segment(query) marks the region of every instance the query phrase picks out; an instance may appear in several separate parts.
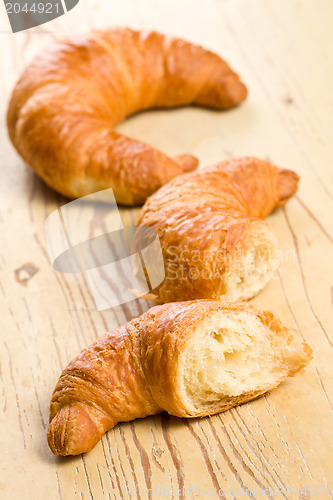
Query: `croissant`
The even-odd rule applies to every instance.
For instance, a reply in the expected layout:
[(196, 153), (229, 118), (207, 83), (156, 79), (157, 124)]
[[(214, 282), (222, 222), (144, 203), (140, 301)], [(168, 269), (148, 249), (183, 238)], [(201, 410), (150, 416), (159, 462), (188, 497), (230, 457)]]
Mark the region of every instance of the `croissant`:
[(153, 147), (115, 132), (114, 127), (128, 115), (150, 108), (173, 107), (192, 104), (224, 110), (238, 104), (246, 98), (246, 88), (224, 60), (214, 53), (180, 39), (170, 38), (155, 32), (146, 33), (125, 28), (118, 28), (74, 37), (57, 43), (42, 53), (26, 68), (15, 87), (8, 107), (7, 122), (11, 141), (24, 160), (50, 187), (71, 198), (79, 197), (111, 187), (118, 202), (130, 205), (142, 204), (150, 194), (177, 175), (195, 169), (198, 162), (196, 158), (186, 154), (170, 158)]
[(279, 168), (266, 161), (253, 158), (241, 158), (227, 161), (177, 177), (161, 188), (148, 199), (140, 211), (136, 224), (154, 228), (158, 233), (162, 249), (165, 268), (165, 278), (161, 285), (154, 290), (155, 302), (168, 302), (203, 298), (223, 301), (244, 300), (251, 298), (265, 286), (272, 276), (277, 266), (277, 242), (271, 227), (263, 220), (272, 210), (283, 205), (296, 193), (299, 176), (292, 171)]
[(105, 432), (120, 422), (155, 414), (164, 411), (179, 417), (201, 417), (225, 411), (234, 406), (249, 401), (274, 388), (287, 376), (292, 376), (308, 363), (312, 356), (312, 349), (306, 344), (299, 343), (285, 326), (269, 312), (256, 311), (253, 306), (243, 303), (222, 304), (211, 300), (199, 300), (190, 302), (171, 303), (153, 307), (148, 312), (110, 333), (106, 334), (76, 357), (62, 373), (53, 394), (50, 409), (50, 423), (48, 431), (48, 443), (54, 454), (73, 455), (91, 450)]

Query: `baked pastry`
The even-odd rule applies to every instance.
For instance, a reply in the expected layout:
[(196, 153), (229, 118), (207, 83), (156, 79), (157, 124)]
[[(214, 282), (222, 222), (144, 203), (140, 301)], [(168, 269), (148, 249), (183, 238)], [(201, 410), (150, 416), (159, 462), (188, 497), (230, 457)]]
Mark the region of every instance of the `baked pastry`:
[(215, 301), (198, 300), (193, 302), (171, 303), (151, 308), (148, 312), (100, 338), (72, 361), (62, 373), (53, 394), (50, 409), (50, 423), (48, 431), (48, 442), (53, 453), (63, 455), (74, 455), (91, 450), (105, 432), (120, 422), (155, 414), (164, 411), (179, 417), (201, 417), (225, 411), (234, 406), (249, 401), (274, 388), (287, 376), (292, 376), (308, 363), (312, 356), (312, 350), (307, 344), (299, 342), (282, 323), (269, 312), (256, 311), (254, 307), (245, 303), (221, 304)]
[(9, 134), (13, 144), (24, 160), (52, 188), (70, 198), (80, 197), (107, 188), (113, 188), (117, 202), (131, 205), (142, 204), (151, 193), (177, 175), (195, 169), (198, 162), (192, 155), (181, 155), (171, 158), (149, 145), (115, 132), (114, 127), (129, 115), (150, 108), (166, 108), (192, 104), (218, 109), (227, 109), (240, 103), (246, 96), (246, 88), (224, 60), (214, 53), (180, 39), (170, 38), (155, 32), (146, 33), (125, 28), (118, 28), (74, 37), (58, 42), (35, 58), (25, 70), (14, 88), (8, 110), (7, 119)]
[(226, 161), (177, 177), (161, 188), (148, 199), (141, 210), (137, 221), (138, 225), (155, 228), (160, 239), (165, 267), (165, 279), (154, 292), (156, 302), (167, 302), (205, 298), (210, 298), (223, 301), (244, 300), (253, 297), (267, 284), (277, 266), (277, 241), (271, 228), (265, 221), (259, 220), (270, 214), (272, 210), (285, 204), (296, 193), (299, 177), (292, 171), (279, 168), (266, 161), (253, 158), (240, 158)]

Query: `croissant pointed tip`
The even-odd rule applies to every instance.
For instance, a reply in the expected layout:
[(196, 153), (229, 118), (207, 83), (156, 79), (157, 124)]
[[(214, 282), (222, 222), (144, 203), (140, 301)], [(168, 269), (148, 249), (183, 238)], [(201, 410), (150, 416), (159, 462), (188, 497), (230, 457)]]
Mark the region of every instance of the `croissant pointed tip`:
[(247, 88), (240, 79), (238, 75), (233, 72), (223, 76), (221, 80), (220, 78), (218, 95), (219, 107), (221, 109), (228, 109), (237, 106), (243, 102), (246, 98), (248, 94)]
[(248, 92), (247, 88), (237, 76), (237, 80), (236, 78), (230, 78), (230, 83), (228, 86), (228, 92), (231, 100), (235, 106), (243, 102), (246, 98), (248, 94)]
[(287, 169), (279, 169), (276, 180), (277, 191), (278, 205), (276, 206), (281, 206), (285, 204), (288, 200), (294, 196), (297, 191), (298, 187), (299, 177), (295, 172)]
[(180, 154), (182, 155), (178, 155), (173, 158), (175, 162), (179, 164), (182, 169), (184, 174), (185, 173), (190, 172), (194, 170), (198, 167), (199, 161), (196, 157), (191, 155), (185, 154)]
[(56, 455), (68, 456), (69, 455), (77, 455), (88, 451), (94, 447), (101, 437), (104, 432), (100, 433), (88, 407), (77, 404), (63, 406), (58, 413), (54, 416), (49, 425), (47, 436), (49, 446), (52, 452)]

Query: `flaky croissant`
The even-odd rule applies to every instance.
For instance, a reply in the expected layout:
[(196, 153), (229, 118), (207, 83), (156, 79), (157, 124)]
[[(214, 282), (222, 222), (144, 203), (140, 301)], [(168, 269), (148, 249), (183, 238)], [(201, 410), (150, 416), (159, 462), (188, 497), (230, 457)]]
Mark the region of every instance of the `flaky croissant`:
[(49, 186), (69, 197), (79, 197), (111, 187), (118, 202), (126, 204), (141, 204), (154, 191), (177, 175), (196, 168), (198, 159), (189, 155), (181, 155), (171, 158), (153, 147), (115, 132), (114, 127), (127, 116), (148, 108), (171, 107), (193, 104), (219, 109), (230, 108), (246, 98), (246, 88), (224, 60), (214, 53), (180, 39), (166, 37), (155, 32), (145, 33), (124, 28), (95, 32), (87, 36), (80, 35), (57, 43), (39, 55), (25, 70), (15, 87), (9, 105), (7, 120), (10, 137), (15, 147), (25, 161)]
[(260, 312), (246, 302), (222, 305), (215, 301), (200, 300), (191, 302), (171, 303), (154, 307), (138, 318), (102, 337), (73, 360), (63, 372), (52, 395), (48, 441), (53, 454), (74, 455), (91, 450), (105, 432), (120, 422), (155, 414), (164, 410), (173, 415), (181, 417), (202, 417), (224, 411), (234, 406), (251, 400), (275, 387), (287, 376), (292, 376), (308, 363), (312, 356), (311, 348), (295, 339), (287, 328), (268, 311)]
[(177, 177), (161, 188), (148, 199), (141, 210), (137, 221), (138, 225), (156, 228), (161, 243), (165, 268), (165, 279), (155, 291), (156, 302), (166, 302), (197, 299), (214, 299), (222, 301), (245, 300), (251, 298), (263, 288), (271, 278), (277, 266), (277, 242), (271, 227), (263, 220), (272, 210), (285, 204), (296, 193), (299, 177), (292, 171), (278, 168), (268, 162), (253, 158), (242, 158), (223, 162)]

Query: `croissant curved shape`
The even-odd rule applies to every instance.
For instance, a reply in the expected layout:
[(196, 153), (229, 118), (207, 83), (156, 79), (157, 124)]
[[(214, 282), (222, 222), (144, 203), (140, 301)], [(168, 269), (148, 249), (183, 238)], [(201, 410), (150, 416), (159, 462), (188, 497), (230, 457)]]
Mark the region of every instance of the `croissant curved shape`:
[(243, 303), (222, 305), (215, 301), (200, 300), (191, 302), (171, 303), (154, 307), (138, 318), (102, 337), (76, 357), (61, 374), (52, 397), (50, 409), (50, 423), (48, 431), (48, 443), (54, 454), (73, 455), (91, 450), (106, 431), (118, 423), (166, 411), (170, 414), (181, 417), (201, 417), (225, 411), (234, 406), (249, 401), (274, 388), (287, 376), (292, 376), (308, 363), (312, 356), (312, 350), (307, 344), (299, 342), (271, 312), (255, 310), (253, 306)]
[(246, 96), (246, 88), (224, 60), (214, 53), (180, 39), (170, 38), (155, 32), (146, 33), (125, 28), (119, 28), (74, 37), (57, 43), (39, 55), (25, 70), (14, 88), (7, 113), (7, 123), (11, 141), (26, 163), (52, 188), (71, 199), (112, 187), (118, 202), (131, 205), (142, 204), (151, 193), (177, 175), (195, 169), (198, 162), (194, 156), (184, 154), (171, 158), (149, 145), (117, 133), (113, 128), (128, 115), (150, 108), (167, 108), (192, 104), (219, 109), (227, 109), (240, 103)]
[(139, 214), (137, 225), (153, 227), (158, 233), (162, 249), (165, 268), (165, 278), (161, 285), (154, 290), (156, 302), (167, 302), (198, 299), (214, 299), (222, 301), (245, 300), (257, 294), (270, 280), (277, 266), (277, 242), (271, 227), (261, 219), (269, 215), (272, 210), (285, 204), (296, 193), (299, 176), (292, 171), (279, 168), (266, 161), (250, 157), (230, 160), (177, 177), (161, 188), (146, 201)]

